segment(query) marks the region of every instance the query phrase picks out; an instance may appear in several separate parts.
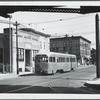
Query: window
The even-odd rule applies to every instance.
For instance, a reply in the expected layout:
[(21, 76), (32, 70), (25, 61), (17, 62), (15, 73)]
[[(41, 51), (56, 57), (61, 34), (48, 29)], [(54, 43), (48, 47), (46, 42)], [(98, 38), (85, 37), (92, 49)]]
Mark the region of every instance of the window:
[(40, 40), (40, 49), (42, 49), (42, 42)]
[(54, 42), (53, 44), (52, 44), (54, 48), (55, 46)]
[(69, 62), (69, 58), (66, 58), (66, 62)]
[(55, 62), (55, 57), (53, 57), (53, 62)]
[(63, 43), (63, 47), (66, 47), (66, 43), (64, 41)]
[(33, 50), (33, 61), (35, 61), (35, 56), (38, 52), (38, 50)]
[(57, 46), (56, 48), (56, 52), (60, 51), (59, 50)]
[(75, 62), (75, 58), (70, 58), (70, 62)]
[(52, 62), (52, 57), (50, 57), (49, 60), (49, 62)]
[(57, 61), (60, 62), (65, 62), (65, 58), (63, 57), (59, 57)]
[(63, 47), (63, 52), (66, 52), (67, 51), (66, 47)]
[(35, 59), (36, 57), (35, 61), (38, 62), (48, 62), (48, 57), (45, 55), (36, 55)]
[(65, 62), (65, 58), (61, 58), (63, 59), (62, 62)]
[(59, 45), (60, 44), (56, 43), (56, 47), (59, 47)]
[(45, 48), (45, 41), (44, 43), (44, 50)]
[(49, 62), (55, 62), (55, 57), (50, 57), (49, 60)]
[(38, 50), (33, 50), (33, 56), (35, 56), (38, 52)]
[(18, 48), (18, 60), (20, 61), (24, 61), (24, 49), (22, 48)]

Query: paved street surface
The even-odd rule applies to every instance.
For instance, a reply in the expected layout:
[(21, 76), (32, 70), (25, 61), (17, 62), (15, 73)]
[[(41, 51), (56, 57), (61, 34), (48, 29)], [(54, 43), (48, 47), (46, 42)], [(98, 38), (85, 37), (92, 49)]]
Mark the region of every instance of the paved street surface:
[(91, 65), (92, 66), (85, 67), (81, 67), (77, 69), (74, 71), (72, 71), (64, 73), (58, 73), (54, 75), (42, 75), (38, 74), (32, 75), (33, 74), (29, 75), (26, 75), (13, 78), (10, 79), (0, 80), (0, 93), (57, 93), (74, 94), (99, 94), (100, 92), (100, 90), (95, 89), (85, 86), (84, 83), (89, 80), (91, 80), (96, 77), (96, 70), (95, 66)]

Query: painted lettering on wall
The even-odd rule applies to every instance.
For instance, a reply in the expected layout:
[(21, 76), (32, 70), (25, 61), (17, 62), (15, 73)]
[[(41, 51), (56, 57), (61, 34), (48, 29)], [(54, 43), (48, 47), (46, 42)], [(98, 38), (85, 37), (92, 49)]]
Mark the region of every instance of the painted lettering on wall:
[(18, 37), (28, 39), (38, 41), (38, 39), (33, 37), (29, 36), (18, 35)]
[(31, 36), (24, 36), (24, 38), (29, 39), (31, 39)]

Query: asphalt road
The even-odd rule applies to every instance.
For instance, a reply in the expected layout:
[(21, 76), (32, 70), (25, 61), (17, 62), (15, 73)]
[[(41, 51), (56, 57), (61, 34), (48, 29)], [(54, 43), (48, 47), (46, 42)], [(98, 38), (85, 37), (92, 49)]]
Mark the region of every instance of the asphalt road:
[(89, 67), (79, 68), (74, 71), (72, 71), (64, 73), (58, 73), (54, 75), (40, 75), (42, 74), (29, 75), (21, 76), (14, 78), (4, 80), (0, 80), (0, 93), (49, 93), (47, 94), (56, 93), (60, 93), (73, 94), (71, 93), (78, 94), (99, 94), (100, 92), (99, 92), (100, 90), (98, 90), (88, 87), (84, 85), (85, 82), (92, 79), (96, 77), (96, 70), (95, 66), (93, 66)]

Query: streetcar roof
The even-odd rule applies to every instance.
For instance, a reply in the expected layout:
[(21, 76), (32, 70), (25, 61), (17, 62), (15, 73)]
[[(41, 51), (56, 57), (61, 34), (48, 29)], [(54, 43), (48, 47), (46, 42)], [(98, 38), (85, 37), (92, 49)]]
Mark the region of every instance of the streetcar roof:
[(35, 55), (47, 55), (48, 57), (52, 56), (56, 56), (54, 55), (59, 56), (70, 56), (75, 57), (77, 55), (69, 54), (60, 53), (52, 52), (40, 52)]

